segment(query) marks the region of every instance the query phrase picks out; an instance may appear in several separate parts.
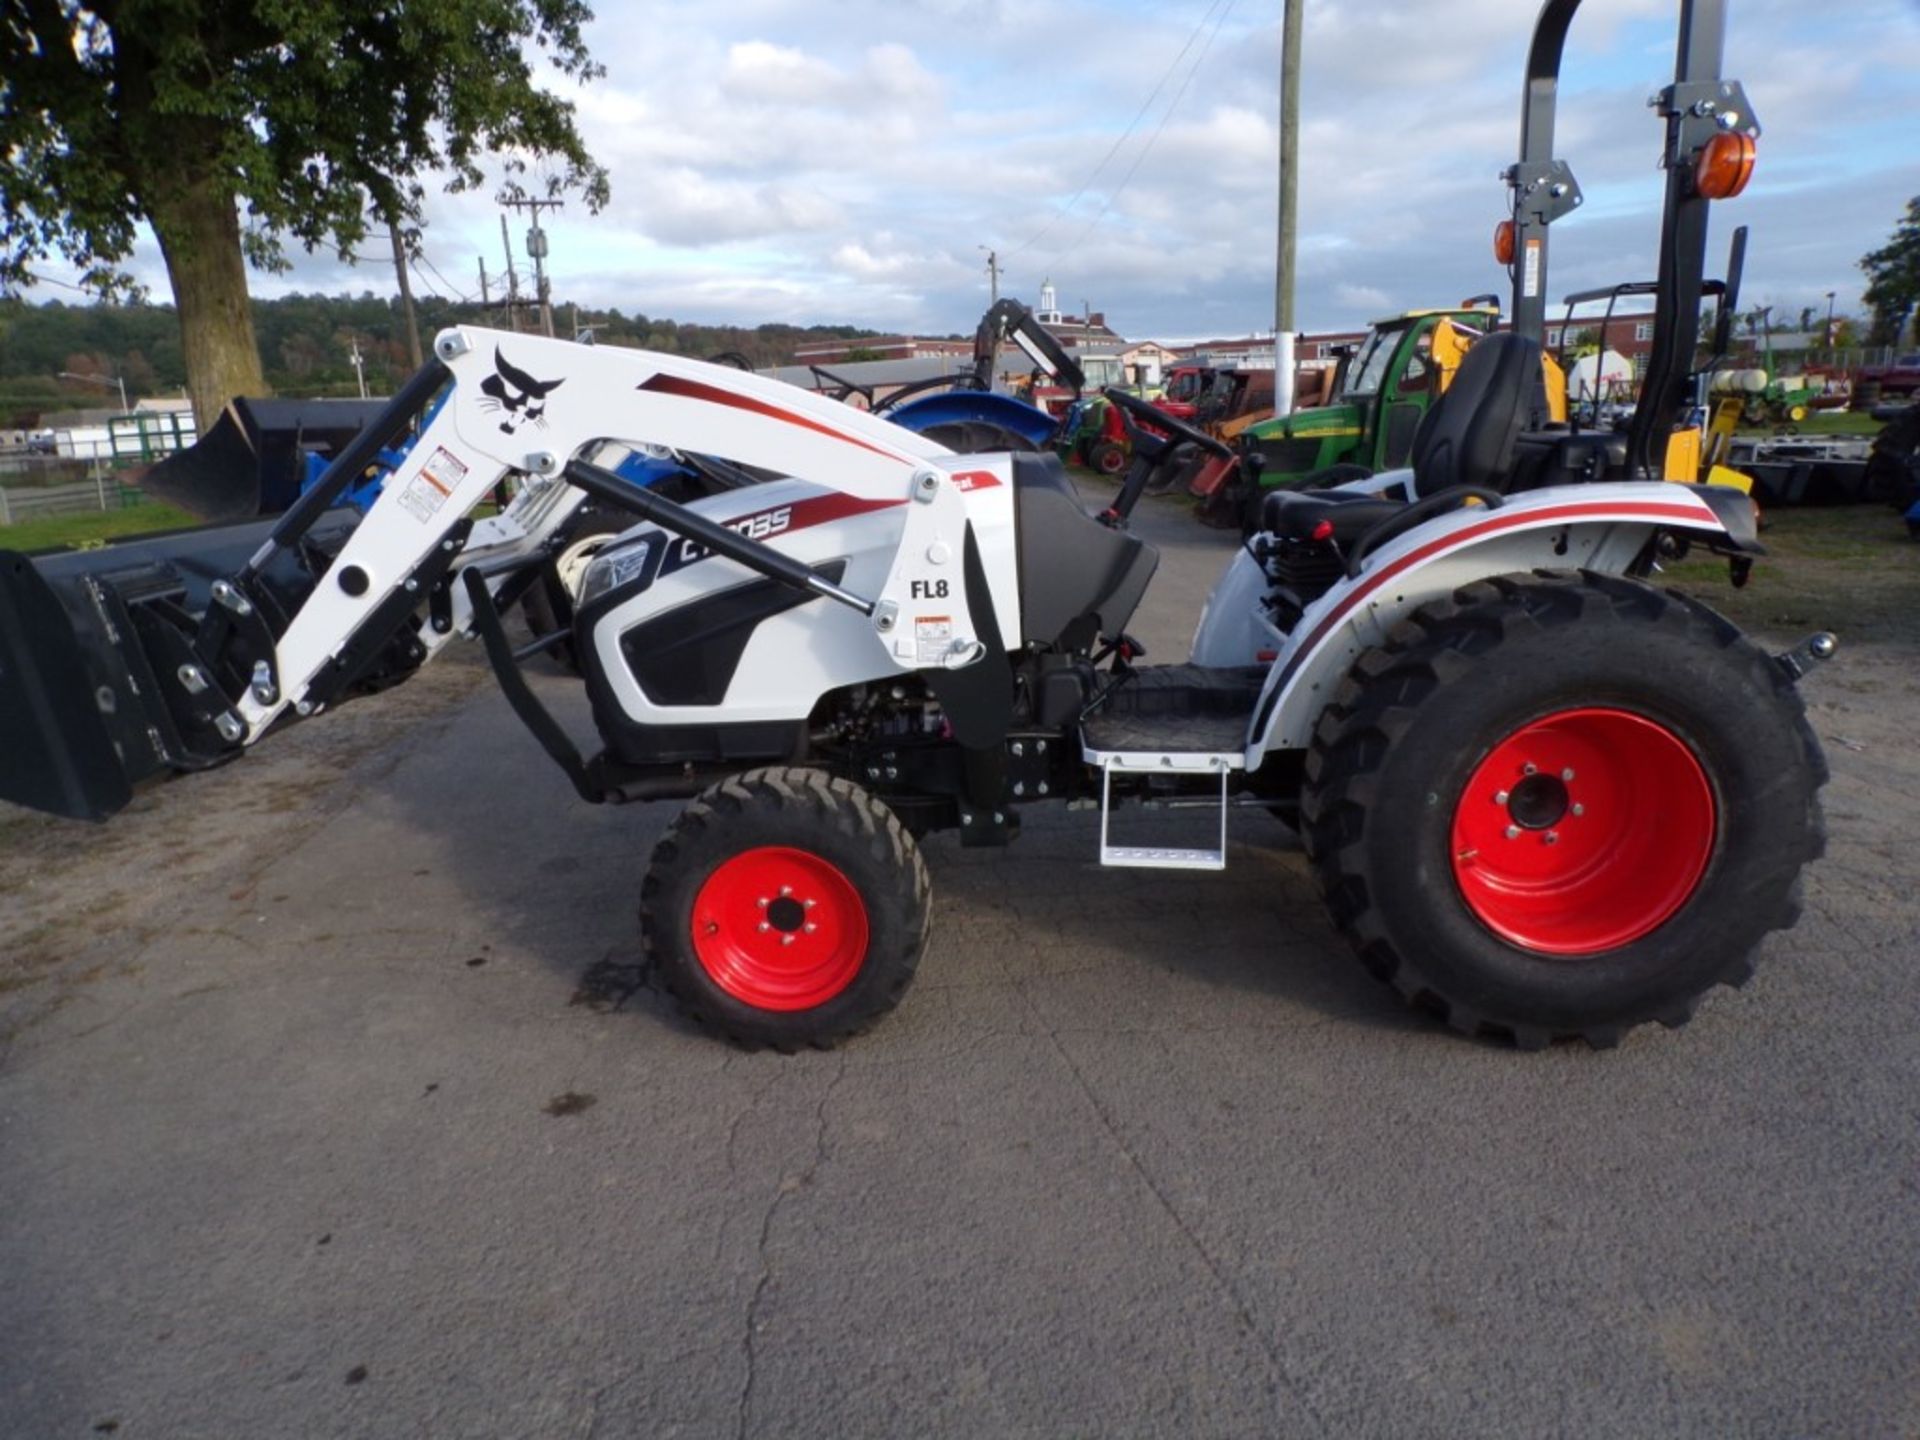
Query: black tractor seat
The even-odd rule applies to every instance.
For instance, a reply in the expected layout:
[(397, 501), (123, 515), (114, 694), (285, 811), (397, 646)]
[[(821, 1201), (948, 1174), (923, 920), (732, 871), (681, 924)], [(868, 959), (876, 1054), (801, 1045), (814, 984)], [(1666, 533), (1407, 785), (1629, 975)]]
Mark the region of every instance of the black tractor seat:
[[(1512, 332), (1496, 332), (1477, 341), (1469, 349), (1447, 391), (1432, 405), (1417, 431), (1412, 448), (1413, 494), (1420, 500), (1464, 487), (1505, 493), (1513, 479), (1519, 438), (1542, 396), (1541, 348), (1535, 341)], [(1285, 541), (1331, 541), (1344, 549), (1403, 510), (1407, 502), (1341, 491), (1282, 491), (1272, 493), (1262, 505), (1262, 528)], [(1329, 521), (1332, 530), (1316, 534)]]

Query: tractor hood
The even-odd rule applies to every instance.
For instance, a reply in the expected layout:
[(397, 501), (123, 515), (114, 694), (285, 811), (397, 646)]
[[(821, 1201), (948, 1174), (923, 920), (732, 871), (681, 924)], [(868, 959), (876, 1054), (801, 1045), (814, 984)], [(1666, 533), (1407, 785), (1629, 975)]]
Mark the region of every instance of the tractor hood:
[(1363, 424), (1363, 408), (1357, 403), (1345, 402), (1298, 411), (1284, 417), (1275, 417), (1252, 426), (1245, 432), (1248, 438), (1259, 441), (1286, 439), (1313, 439), (1357, 435)]

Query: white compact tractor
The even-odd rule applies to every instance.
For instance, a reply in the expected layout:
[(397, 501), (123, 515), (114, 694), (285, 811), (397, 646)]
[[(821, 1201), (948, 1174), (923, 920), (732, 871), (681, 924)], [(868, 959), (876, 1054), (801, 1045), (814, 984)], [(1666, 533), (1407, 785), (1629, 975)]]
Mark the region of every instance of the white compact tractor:
[[(272, 732), (402, 679), (458, 636), (483, 640), (509, 702), (587, 801), (689, 800), (654, 852), (642, 889), (644, 940), (661, 980), (693, 1016), (736, 1040), (785, 1048), (836, 1043), (898, 1003), (914, 973), (928, 924), (930, 879), (915, 837), (954, 828), (968, 846), (1007, 845), (1027, 804), (1097, 804), (1103, 865), (1219, 869), (1231, 804), (1252, 800), (1296, 821), (1332, 912), (1368, 970), (1458, 1029), (1533, 1046), (1567, 1036), (1605, 1046), (1642, 1021), (1683, 1022), (1705, 990), (1744, 979), (1761, 938), (1795, 922), (1801, 867), (1820, 853), (1823, 762), (1794, 687), (1831, 638), (1769, 656), (1711, 610), (1654, 584), (1659, 563), (1692, 548), (1746, 567), (1759, 551), (1750, 502), (1734, 490), (1654, 481), (1660, 449), (1688, 408), (1708, 204), (1743, 183), (1757, 132), (1738, 84), (1720, 79), (1722, 0), (1687, 0), (1675, 83), (1661, 94), (1667, 178), (1656, 341), (1632, 424), (1620, 434), (1546, 425), (1539, 412), (1547, 225), (1579, 200), (1570, 171), (1550, 156), (1553, 92), (1573, 0), (1549, 0), (1533, 39), (1522, 159), (1510, 173), (1515, 330), (1479, 341), (1421, 427), (1410, 468), (1329, 492), (1274, 494), (1207, 601), (1185, 664), (1145, 665), (1126, 631), (1157, 562), (1126, 522), (1147, 484), (1218, 443), (1117, 390), (1108, 397), (1143, 420), (1124, 489), (1096, 514), (1047, 453), (957, 454), (913, 431), (741, 371), (665, 356), (460, 328), (438, 335), (434, 357), (301, 501), (278, 519), (35, 559), (0, 554), (0, 796), (68, 816), (105, 819), (144, 781), (224, 764)], [(547, 564), (572, 512), (589, 498), (645, 518), (599, 550), (582, 576), (570, 638), (603, 746), (584, 758), (524, 681), (500, 615)], [(609, 445), (658, 447), (777, 477), (680, 504), (596, 464)], [(1146, 795), (1219, 805), (1218, 839), (1201, 850), (1111, 844), (1108, 815)], [(384, 449), (405, 453), (364, 519), (328, 505)], [(499, 515), (473, 517), (505, 481), (515, 496)]]

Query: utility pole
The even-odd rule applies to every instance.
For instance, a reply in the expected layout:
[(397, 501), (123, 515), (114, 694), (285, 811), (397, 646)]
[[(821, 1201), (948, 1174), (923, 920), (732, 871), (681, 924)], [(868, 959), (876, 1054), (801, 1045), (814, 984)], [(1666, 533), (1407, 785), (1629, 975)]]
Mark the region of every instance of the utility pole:
[(536, 290), (542, 331), (549, 339), (554, 336), (554, 328), (548, 279), (545, 272), (544, 261), (548, 253), (547, 234), (539, 225), (537, 207), (534, 212), (534, 222), (527, 234), (527, 249), (534, 262), (536, 277)]
[(479, 288), (483, 309), (483, 316), (487, 315), (490, 310), (490, 304), (489, 279), (483, 255), (478, 257), (479, 277)]
[[(388, 211), (387, 220), (402, 305), (403, 318), (411, 368), (417, 371), (423, 364), (422, 349), (408, 269), (408, 262), (397, 213)], [(365, 398), (363, 385), (361, 398)]]
[(516, 333), (519, 329), (518, 318), (519, 304), (517, 276), (513, 261), (507, 216), (502, 213), (501, 220), (502, 239), (506, 260), (507, 304), (507, 328)]
[(532, 222), (526, 236), (526, 247), (535, 268), (537, 301), (540, 309), (541, 329), (550, 339), (554, 334), (549, 284), (544, 265), (548, 252), (547, 234), (539, 224), (540, 210), (563, 208), (563, 201), (502, 196), (499, 203), (516, 211), (524, 209), (530, 212)]
[(997, 259), (997, 251), (985, 246), (978, 246), (988, 252), (986, 266), (990, 281), (990, 304), (997, 305), (999, 298), (999, 283), (1001, 271)]
[(1835, 348), (1834, 335), (1834, 307), (1837, 292), (1826, 292), (1826, 298), (1828, 302), (1826, 327), (1824, 332), (1825, 348), (1831, 351)]
[(128, 403), (124, 379), (117, 371), (111, 378), (73, 372), (59, 372), (59, 378), (73, 379), (102, 386), (110, 389), (117, 386), (121, 403), (121, 412), (123, 416), (133, 414)]
[(1294, 308), (1299, 102), (1303, 0), (1283, 0), (1279, 153), (1279, 190), (1275, 341), (1275, 414), (1286, 415), (1293, 409), (1295, 312)]
[(356, 335), (353, 339), (349, 359), (356, 372), (358, 386), (359, 398), (363, 400), (368, 398), (364, 374), (364, 357), (359, 347)]
[(606, 328), (606, 322), (581, 322), (578, 302), (570, 304), (571, 322), (570, 329), (573, 340), (577, 343), (589, 345), (595, 344), (597, 331), (602, 328)]

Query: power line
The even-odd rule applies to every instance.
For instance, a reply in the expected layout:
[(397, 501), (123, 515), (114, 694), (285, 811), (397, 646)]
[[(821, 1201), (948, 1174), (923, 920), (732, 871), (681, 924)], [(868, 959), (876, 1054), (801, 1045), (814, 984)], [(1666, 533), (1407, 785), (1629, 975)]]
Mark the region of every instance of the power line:
[[(444, 276), (423, 253), (416, 253), (409, 257), (411, 266), (423, 285), (438, 299), (451, 303), (470, 304), (477, 303), (473, 295), (462, 291)], [(22, 279), (22, 286), (46, 284), (83, 294), (95, 293), (86, 286), (62, 280), (43, 273), (35, 273)], [(348, 265), (358, 267), (362, 257), (347, 251), (321, 236), (315, 240), (313, 248), (324, 249)], [(428, 278), (429, 274), (439, 282), (439, 288)]]
[(1237, 0), (1212, 0), (1208, 9), (1200, 18), (1185, 43), (1163, 72), (1159, 80), (1121, 134), (1067, 202), (1052, 215), (1031, 238), (1008, 251), (1007, 255), (1015, 255), (1033, 246), (1067, 215), (1118, 152), (1140, 123), (1216, 12), (1224, 4), (1229, 11)]
[(23, 285), (47, 284), (84, 294), (93, 293), (84, 286), (65, 281), (43, 274), (35, 273), (23, 278)]
[(415, 256), (416, 265), (425, 267), (451, 294), (458, 303), (468, 304), (475, 303), (474, 298), (471, 294), (464, 293), (452, 282), (421, 252)]
[(1117, 186), (1108, 195), (1101, 208), (1081, 233), (1064, 251), (1069, 254), (1075, 252), (1111, 210), (1112, 205), (1126, 188), (1152, 150), (1176, 111), (1235, 6), (1238, 0), (1227, 0), (1206, 42), (1153, 132)]
[(415, 276), (432, 297), (440, 301), (445, 302), (449, 299), (432, 281), (420, 264), (417, 257), (409, 257), (408, 266)]

